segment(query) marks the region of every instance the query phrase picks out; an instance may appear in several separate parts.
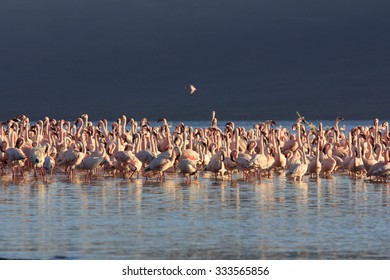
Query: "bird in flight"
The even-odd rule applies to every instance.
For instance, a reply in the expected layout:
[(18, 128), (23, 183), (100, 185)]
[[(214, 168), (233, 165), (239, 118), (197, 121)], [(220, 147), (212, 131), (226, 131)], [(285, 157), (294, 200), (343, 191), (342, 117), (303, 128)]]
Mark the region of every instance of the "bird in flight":
[(194, 95), (197, 90), (197, 88), (193, 85), (191, 84), (187, 87), (184, 88), (187, 89), (191, 92), (190, 93), (191, 96)]

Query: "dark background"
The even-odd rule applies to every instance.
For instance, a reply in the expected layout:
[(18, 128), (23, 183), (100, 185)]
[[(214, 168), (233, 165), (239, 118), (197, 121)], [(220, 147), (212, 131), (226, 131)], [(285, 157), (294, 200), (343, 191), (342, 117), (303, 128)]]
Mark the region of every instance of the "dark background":
[[(85, 112), (93, 119), (107, 118), (114, 119), (123, 114), (138, 119), (145, 117), (152, 119), (163, 117), (173, 120), (209, 120), (212, 109), (216, 111), (219, 119), (295, 119), (297, 110), (309, 118), (332, 119), (341, 114), (347, 119), (390, 118), (390, 1), (330, 0), (326, 1), (272, 0), (78, 0), (0, 0), (0, 90), (1, 100), (0, 119), (7, 119), (23, 112), (33, 120), (47, 116), (57, 118), (74, 118)], [(183, 88), (191, 82), (201, 91), (191, 97)]]

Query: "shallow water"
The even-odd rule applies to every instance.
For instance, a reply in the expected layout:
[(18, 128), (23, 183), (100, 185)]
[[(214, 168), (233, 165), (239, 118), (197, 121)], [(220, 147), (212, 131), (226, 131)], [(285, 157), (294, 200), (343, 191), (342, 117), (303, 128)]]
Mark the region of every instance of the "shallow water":
[(293, 182), (282, 174), (270, 179), (244, 181), (239, 174), (235, 174), (232, 181), (216, 179), (206, 173), (200, 175), (198, 180), (187, 183), (183, 177), (170, 172), (165, 182), (140, 179), (122, 181), (118, 178), (103, 178), (86, 183), (81, 176), (71, 183), (63, 174), (57, 173), (49, 184), (34, 181), (32, 177), (14, 183), (9, 175), (0, 177), (0, 258), (21, 259), (377, 259), (390, 259), (390, 183), (373, 183), (360, 179), (354, 180), (343, 174), (337, 174), (332, 178), (315, 180), (305, 176), (303, 182)]
[(59, 173), (50, 184), (36, 182), (31, 178), (17, 184), (4, 177), (1, 179), (0, 198), (1, 228), (0, 235), (0, 257), (22, 259), (213, 259), (340, 259), (351, 258), (355, 259), (390, 258), (390, 185), (351, 180), (345, 175), (338, 175), (333, 178), (316, 181), (307, 177), (300, 183), (295, 183), (281, 174), (270, 179), (243, 181), (237, 173), (232, 181), (216, 179), (206, 174), (197, 180), (187, 183), (183, 177), (169, 173), (166, 182), (146, 181), (139, 179), (124, 182), (120, 179), (107, 178), (85, 183), (81, 180), (70, 183)]

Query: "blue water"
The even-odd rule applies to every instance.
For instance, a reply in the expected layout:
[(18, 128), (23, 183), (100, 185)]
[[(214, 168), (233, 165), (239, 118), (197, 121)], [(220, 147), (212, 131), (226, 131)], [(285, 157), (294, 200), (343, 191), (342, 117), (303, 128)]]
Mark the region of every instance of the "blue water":
[(124, 182), (118, 178), (103, 178), (86, 183), (80, 174), (72, 183), (61, 173), (57, 173), (49, 184), (37, 182), (30, 176), (26, 180), (13, 182), (10, 175), (0, 177), (0, 258), (23, 259), (377, 259), (390, 259), (390, 183), (372, 183), (362, 179), (354, 180), (343, 174), (336, 174), (333, 178), (316, 180), (304, 177), (303, 182), (295, 183), (278, 173), (271, 179), (245, 181), (236, 173), (232, 181), (215, 179), (208, 173), (201, 174), (198, 180), (187, 183), (183, 177), (174, 173), (169, 173), (165, 182), (146, 181), (141, 178)]

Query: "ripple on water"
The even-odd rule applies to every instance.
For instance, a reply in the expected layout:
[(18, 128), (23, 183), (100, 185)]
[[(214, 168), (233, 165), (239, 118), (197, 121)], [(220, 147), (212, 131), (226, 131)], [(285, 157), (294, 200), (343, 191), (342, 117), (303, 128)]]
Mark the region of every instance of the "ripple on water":
[(302, 183), (292, 182), (283, 175), (276, 175), (271, 179), (244, 181), (236, 174), (232, 181), (215, 179), (210, 176), (200, 176), (199, 180), (187, 182), (183, 177), (170, 173), (165, 182), (106, 178), (87, 183), (80, 177), (71, 183), (60, 174), (56, 175), (51, 183), (36, 182), (29, 178), (23, 181), (12, 182), (7, 176), (1, 177), (0, 204), (2, 230), (0, 234), (0, 257), (22, 259), (243, 259), (372, 259), (389, 258), (390, 246), (389, 224), (390, 189), (389, 185), (349, 179), (346, 175), (337, 175), (332, 178), (315, 180), (305, 177)]

